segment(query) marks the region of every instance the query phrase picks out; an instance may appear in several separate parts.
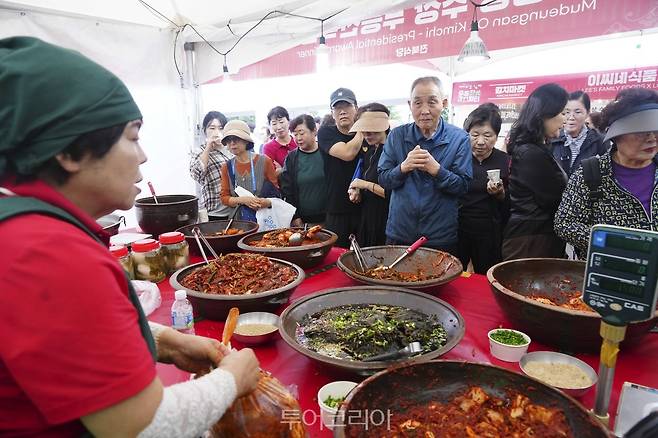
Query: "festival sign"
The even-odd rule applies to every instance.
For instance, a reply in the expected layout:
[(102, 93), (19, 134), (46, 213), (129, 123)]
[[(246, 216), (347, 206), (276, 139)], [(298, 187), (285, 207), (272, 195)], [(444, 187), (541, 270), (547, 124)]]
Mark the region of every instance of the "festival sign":
[(592, 100), (607, 100), (614, 99), (618, 92), (624, 89), (634, 87), (642, 87), (658, 90), (658, 83), (657, 78), (658, 66), (651, 66), (625, 69), (539, 77), (519, 78), (500, 80), (465, 82), (457, 82), (453, 84), (452, 105), (478, 105), (488, 102), (499, 104), (504, 103), (517, 103), (525, 101), (531, 92), (541, 85), (552, 82), (560, 85), (568, 91), (581, 90), (589, 94)]
[[(441, 0), (421, 3), (412, 8), (363, 20), (325, 34), (330, 53), (330, 65), (337, 66), (370, 65), (413, 61), (457, 55), (470, 33), (473, 7), (468, 0)], [(478, 10), (478, 22), (481, 36), (490, 50), (495, 50), (583, 38), (654, 27), (658, 26), (658, 10), (655, 0), (500, 0)], [(244, 68), (236, 75), (235, 79), (249, 79), (314, 73), (316, 42), (295, 47)], [(222, 81), (220, 77), (209, 82)]]

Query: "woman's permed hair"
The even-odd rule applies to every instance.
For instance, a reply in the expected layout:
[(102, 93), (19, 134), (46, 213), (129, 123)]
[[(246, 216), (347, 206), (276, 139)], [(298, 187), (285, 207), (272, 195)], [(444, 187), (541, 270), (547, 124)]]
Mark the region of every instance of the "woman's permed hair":
[(469, 114), (464, 123), (464, 130), (469, 133), (472, 128), (477, 126), (481, 126), (489, 123), (497, 136), (500, 132), (502, 121), (499, 107), (492, 103), (486, 103), (479, 106)]
[(618, 93), (614, 101), (610, 102), (601, 112), (601, 117), (600, 126), (601, 132), (605, 132), (613, 122), (631, 113), (634, 107), (646, 104), (658, 103), (658, 92), (644, 88), (635, 87), (626, 89)]

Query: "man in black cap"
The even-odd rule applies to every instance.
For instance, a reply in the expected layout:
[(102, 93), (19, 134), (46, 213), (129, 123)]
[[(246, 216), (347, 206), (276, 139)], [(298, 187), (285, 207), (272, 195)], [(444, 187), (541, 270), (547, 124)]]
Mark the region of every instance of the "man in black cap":
[(339, 88), (331, 94), (330, 101), (331, 113), (336, 126), (323, 124), (318, 132), (318, 144), (325, 157), (325, 173), (328, 189), (328, 200), (325, 227), (338, 235), (337, 245), (341, 247), (349, 247), (348, 236), (357, 231), (360, 219), (360, 205), (350, 202), (348, 195), (348, 189), (356, 168), (357, 159), (363, 142), (363, 133), (350, 134), (349, 132), (354, 122), (357, 110), (357, 102), (354, 93), (346, 88)]

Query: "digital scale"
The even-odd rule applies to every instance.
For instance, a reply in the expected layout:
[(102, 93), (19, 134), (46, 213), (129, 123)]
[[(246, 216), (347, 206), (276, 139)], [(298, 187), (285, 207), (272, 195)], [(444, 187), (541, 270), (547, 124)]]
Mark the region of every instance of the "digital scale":
[(599, 378), (597, 386), (594, 414), (607, 425), (609, 420), (608, 409), (616, 361), (619, 350), (619, 343), (624, 339), (627, 325), (632, 322), (637, 322), (650, 319), (654, 314), (657, 296), (658, 278), (658, 232), (605, 225), (594, 225), (591, 232), (583, 290), (583, 301), (602, 316), (600, 333), (603, 340), (600, 356)]

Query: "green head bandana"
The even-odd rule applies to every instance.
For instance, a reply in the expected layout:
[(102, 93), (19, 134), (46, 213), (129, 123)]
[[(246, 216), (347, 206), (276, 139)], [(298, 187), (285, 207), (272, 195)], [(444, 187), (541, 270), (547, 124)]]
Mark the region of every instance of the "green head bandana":
[(142, 118), (141, 113), (124, 84), (112, 73), (75, 51), (52, 45), (32, 37), (13, 37), (0, 40), (0, 177), (10, 171), (23, 175), (31, 175), (45, 162), (60, 152), (82, 134)]

